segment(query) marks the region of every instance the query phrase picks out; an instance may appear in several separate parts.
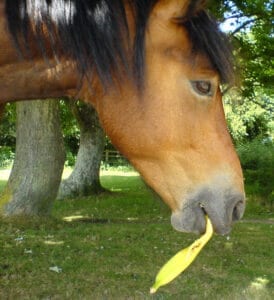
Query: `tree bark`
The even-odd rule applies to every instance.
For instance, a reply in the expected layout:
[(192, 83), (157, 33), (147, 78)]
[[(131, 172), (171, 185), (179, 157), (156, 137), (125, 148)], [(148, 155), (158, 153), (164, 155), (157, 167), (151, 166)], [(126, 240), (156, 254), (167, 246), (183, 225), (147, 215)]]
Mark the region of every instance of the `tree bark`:
[(0, 199), (0, 207), (2, 214), (7, 216), (16, 215), (45, 215), (50, 213), (53, 202), (56, 198), (61, 179), (65, 157), (65, 153), (64, 148), (59, 117), (59, 104), (57, 100), (36, 100), (21, 102), (16, 104), (16, 111), (17, 115), (16, 126), (16, 149), (15, 158), (11, 174), (6, 187)]
[(75, 166), (71, 174), (68, 179), (62, 181), (59, 190), (57, 198), (59, 199), (81, 197), (99, 193), (104, 191), (100, 183), (99, 175), (101, 162), (104, 148), (104, 132), (100, 124), (98, 116), (94, 108), (90, 105), (82, 103), (78, 103), (74, 101), (70, 101), (71, 108), (74, 116), (76, 117), (80, 130), (80, 142), (79, 149), (77, 154)]

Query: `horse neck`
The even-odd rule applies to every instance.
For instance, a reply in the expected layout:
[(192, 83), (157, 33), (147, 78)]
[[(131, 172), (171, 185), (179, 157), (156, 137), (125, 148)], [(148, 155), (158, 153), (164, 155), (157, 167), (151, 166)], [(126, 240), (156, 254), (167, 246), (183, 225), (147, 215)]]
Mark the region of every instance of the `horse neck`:
[(20, 58), (20, 56), (8, 32), (6, 20), (4, 12), (4, 1), (0, 1), (0, 92), (0, 104), (3, 103), (19, 100), (23, 100), (47, 98), (53, 98), (57, 97), (68, 96), (73, 93), (77, 87), (77, 80), (75, 68), (73, 64), (65, 60), (57, 61), (53, 59), (48, 59), (47, 61), (42, 57), (37, 56), (29, 60)]
[(77, 86), (77, 79), (75, 69), (72, 64), (68, 62), (52, 63), (47, 63), (42, 59), (35, 59), (37, 60), (25, 61), (19, 61), (17, 60), (8, 64), (2, 64), (0, 59), (0, 103), (10, 102), (20, 100), (38, 99), (47, 98), (53, 98), (67, 96), (73, 94)]

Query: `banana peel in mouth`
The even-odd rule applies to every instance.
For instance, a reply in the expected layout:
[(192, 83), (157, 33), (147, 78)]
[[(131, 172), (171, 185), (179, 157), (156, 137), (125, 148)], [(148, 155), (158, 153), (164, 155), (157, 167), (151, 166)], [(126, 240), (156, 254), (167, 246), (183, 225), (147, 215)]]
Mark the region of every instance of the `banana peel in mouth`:
[(151, 287), (150, 292), (152, 294), (156, 292), (160, 287), (169, 283), (178, 276), (194, 261), (196, 257), (200, 252), (213, 235), (213, 227), (210, 219), (206, 215), (206, 231), (200, 238), (196, 240), (188, 247), (180, 251), (176, 254), (161, 268), (156, 277), (154, 285)]

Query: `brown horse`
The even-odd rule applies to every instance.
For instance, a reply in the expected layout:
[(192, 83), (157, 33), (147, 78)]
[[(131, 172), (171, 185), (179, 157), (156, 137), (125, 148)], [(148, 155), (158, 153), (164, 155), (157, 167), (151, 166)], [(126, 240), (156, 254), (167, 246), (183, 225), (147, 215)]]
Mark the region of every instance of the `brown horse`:
[(65, 96), (77, 97), (93, 104), (99, 115), (102, 124), (113, 143), (131, 162), (147, 182), (162, 198), (172, 210), (171, 223), (177, 230), (191, 232), (203, 232), (205, 228), (205, 212), (211, 219), (216, 233), (228, 233), (232, 223), (242, 217), (245, 204), (242, 171), (225, 123), (220, 83), (228, 81), (231, 75), (230, 52), (224, 36), (219, 30), (217, 24), (204, 8), (204, 1), (194, 0), (97, 0), (91, 1), (69, 0), (20, 0), (6, 1), (0, 0), (0, 99), (2, 103), (19, 100)]

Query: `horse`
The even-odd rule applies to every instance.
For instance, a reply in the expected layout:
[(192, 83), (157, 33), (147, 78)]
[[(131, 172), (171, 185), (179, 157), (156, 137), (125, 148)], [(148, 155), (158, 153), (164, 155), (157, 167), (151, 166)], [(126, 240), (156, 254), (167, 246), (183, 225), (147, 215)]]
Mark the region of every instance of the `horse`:
[(216, 234), (227, 234), (231, 229), (233, 223), (242, 217), (245, 207), (245, 194), (241, 166), (226, 125), (222, 100), (221, 84), (229, 83), (234, 75), (230, 47), (226, 37), (219, 29), (217, 21), (207, 12), (205, 1), (201, 0), (22, 0), (5, 1), (0, 0), (0, 103), (40, 98), (76, 97), (93, 105), (98, 113), (102, 125), (112, 142), (139, 172), (145, 181), (163, 200), (171, 208), (171, 224), (177, 231), (201, 233), (205, 231), (205, 214), (210, 217)]

